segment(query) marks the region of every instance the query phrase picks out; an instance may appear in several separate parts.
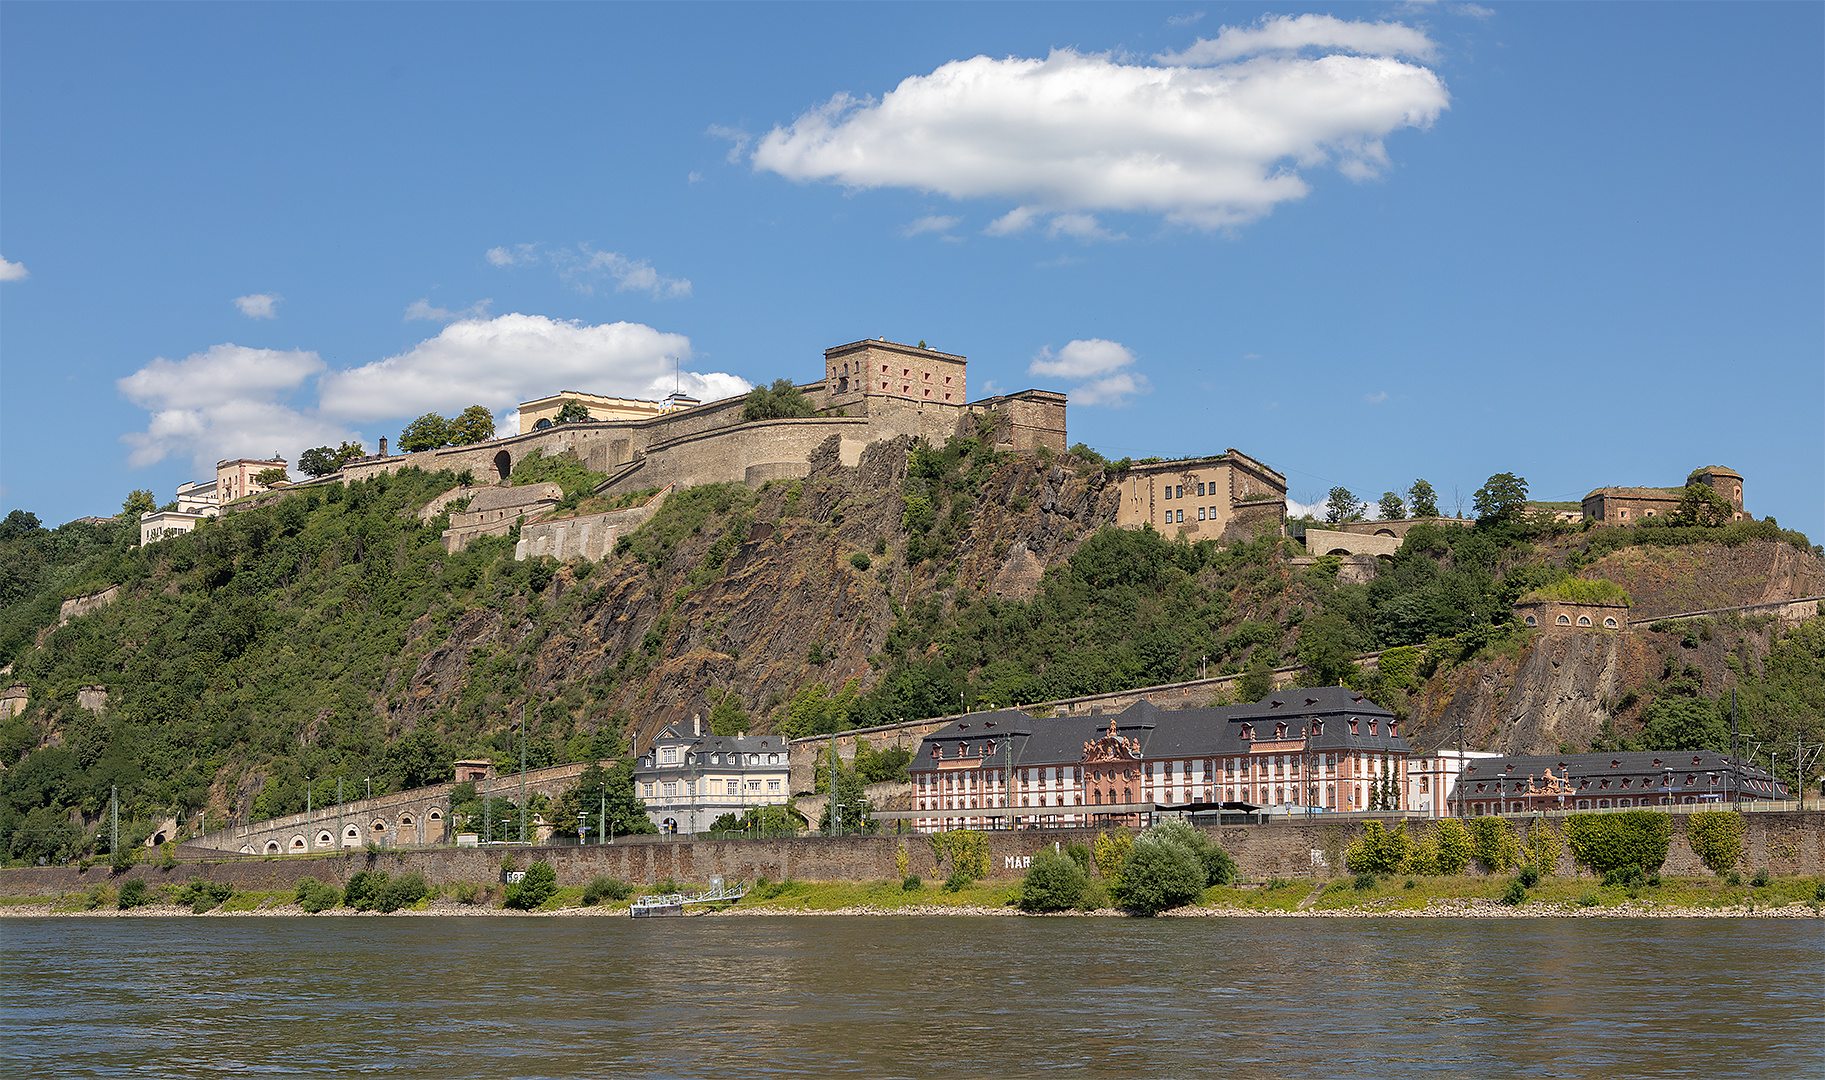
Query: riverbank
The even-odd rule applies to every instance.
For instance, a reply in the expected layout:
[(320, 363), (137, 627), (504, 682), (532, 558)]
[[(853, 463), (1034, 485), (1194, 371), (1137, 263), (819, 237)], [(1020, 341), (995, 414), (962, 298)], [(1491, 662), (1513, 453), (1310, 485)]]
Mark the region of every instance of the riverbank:
[[(1583, 878), (1543, 878), (1519, 903), (1504, 902), (1508, 878), (1450, 877), (1273, 881), (1256, 885), (1210, 888), (1198, 904), (1160, 913), (1165, 918), (1825, 918), (1820, 879), (1794, 877), (1734, 885), (1716, 878), (1667, 878), (1652, 884), (1603, 886)], [(760, 882), (743, 901), (693, 913), (692, 917), (833, 916), (1132, 917), (1116, 908), (1029, 915), (1017, 908), (1018, 884), (976, 881), (954, 892), (894, 882)], [(0, 897), (0, 917), (171, 918), (295, 917), (305, 914), (290, 891), (243, 891), (204, 913), (175, 902), (163, 886), (146, 905), (121, 911), (111, 891), (103, 887), (51, 897)], [(563, 888), (541, 911), (524, 912), (505, 909), (484, 889), (442, 889), (438, 895), (387, 915), (337, 907), (318, 914), (329, 917), (512, 917), (559, 918), (628, 917), (626, 903), (583, 904), (581, 888)]]

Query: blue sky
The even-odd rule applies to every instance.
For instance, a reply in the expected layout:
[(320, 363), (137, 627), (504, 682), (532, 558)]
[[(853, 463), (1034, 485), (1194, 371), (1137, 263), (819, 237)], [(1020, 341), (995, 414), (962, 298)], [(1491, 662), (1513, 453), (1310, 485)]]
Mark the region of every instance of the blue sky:
[(412, 416), (570, 389), (646, 395), (670, 389), (674, 367), (701, 394), (819, 373), (823, 347), (878, 335), (968, 355), (972, 394), (1037, 385), (1073, 393), (1069, 435), (1113, 455), (1192, 455), (1236, 447), (1282, 470), (1301, 503), (1340, 483), (1368, 499), (1427, 477), (1449, 511), (1498, 470), (1522, 474), (1537, 499), (1575, 499), (1604, 484), (1678, 484), (1692, 467), (1722, 462), (1744, 473), (1749, 510), (1825, 539), (1825, 115), (1825, 8), (1815, 4), (973, 5), (11, 5), (0, 7), (0, 510), (23, 506), (49, 523), (116, 510), (129, 488), (169, 493), (222, 457), (297, 451), (338, 437), (393, 437)]

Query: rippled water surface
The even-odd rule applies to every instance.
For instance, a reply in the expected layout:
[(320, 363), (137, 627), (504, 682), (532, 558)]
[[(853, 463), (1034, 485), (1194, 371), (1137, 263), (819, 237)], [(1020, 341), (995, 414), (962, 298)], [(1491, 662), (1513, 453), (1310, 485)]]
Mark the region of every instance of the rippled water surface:
[(1680, 1077), (1825, 1075), (1825, 927), (1816, 921), (1642, 920), (1367, 921), (1250, 919), (698, 918), (694, 919), (320, 918), (1, 920), (5, 1005), (0, 1025), (0, 1074), (13, 1077), (382, 1076), (491, 1078), (844, 1076), (1287, 1077)]

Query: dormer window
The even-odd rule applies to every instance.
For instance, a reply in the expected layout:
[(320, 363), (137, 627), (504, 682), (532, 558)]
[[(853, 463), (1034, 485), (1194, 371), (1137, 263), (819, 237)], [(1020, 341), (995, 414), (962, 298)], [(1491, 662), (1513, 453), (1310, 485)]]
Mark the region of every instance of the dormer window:
[(970, 755), (970, 747), (968, 743), (961, 743), (959, 746), (959, 757), (966, 757)]
[(1252, 741), (1254, 738), (1252, 724), (1244, 723), (1241, 729), (1241, 738), (1246, 741)]
[(1397, 737), (1397, 721), (1391, 718), (1388, 722), (1388, 732), (1390, 737)]
[(1350, 733), (1352, 735), (1356, 735), (1360, 734), (1359, 727), (1359, 720), (1353, 717), (1349, 719)]
[(1311, 723), (1311, 733), (1314, 737), (1323, 735), (1323, 721), (1320, 719), (1314, 719)]
[(675, 745), (661, 748), (660, 753), (660, 762), (663, 764), (676, 764), (678, 761), (678, 749)]
[(1377, 734), (1377, 722), (1375, 719), (1371, 718), (1369, 722), (1369, 733), (1372, 737)]
[(1276, 739), (1284, 739), (1286, 736), (1287, 726), (1285, 722), (1279, 722), (1276, 726)]

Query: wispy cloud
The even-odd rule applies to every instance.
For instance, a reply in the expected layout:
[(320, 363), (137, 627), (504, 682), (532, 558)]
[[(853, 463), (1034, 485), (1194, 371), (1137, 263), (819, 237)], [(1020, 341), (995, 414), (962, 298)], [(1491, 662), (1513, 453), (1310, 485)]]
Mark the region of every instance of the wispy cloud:
[(232, 302), (244, 316), (255, 319), (275, 319), (277, 315), (276, 308), (283, 298), (276, 294), (259, 293), (235, 298)]
[(1365, 393), (1363, 398), (1366, 403), (1373, 404), (1379, 404), (1388, 400), (1389, 396), (1388, 392), (1384, 390), (1372, 393)]
[(419, 299), (406, 308), (403, 321), (427, 320), (448, 322), (466, 319), (484, 319), (493, 300), (484, 298), (468, 308), (455, 310), (434, 306), (426, 299)]
[(565, 283), (588, 295), (593, 295), (599, 285), (612, 285), (613, 291), (637, 291), (649, 293), (654, 299), (675, 299), (691, 296), (692, 286), (690, 280), (662, 274), (647, 260), (633, 258), (617, 252), (595, 250), (587, 244), (579, 244), (575, 249), (563, 248), (544, 251), (534, 242), (490, 248), (486, 253), (487, 261), (498, 267), (514, 267), (547, 261)]
[(710, 125), (705, 133), (714, 137), (727, 140), (732, 144), (726, 156), (727, 161), (733, 164), (740, 163), (746, 150), (753, 140), (753, 136), (744, 130), (720, 125)]
[(10, 262), (0, 255), (0, 282), (22, 280), (28, 277), (29, 273), (22, 263)]
[(918, 218), (902, 227), (901, 234), (906, 237), (911, 237), (928, 232), (945, 232), (961, 224), (963, 218), (955, 216), (929, 215)]
[(1168, 26), (1179, 27), (1192, 25), (1202, 20), (1206, 13), (1202, 11), (1180, 14), (1168, 17), (1166, 21)]

